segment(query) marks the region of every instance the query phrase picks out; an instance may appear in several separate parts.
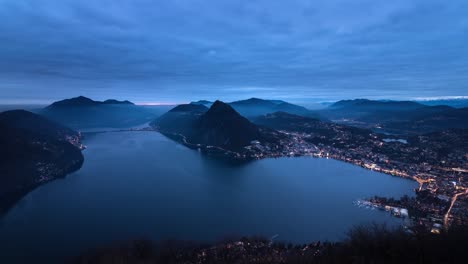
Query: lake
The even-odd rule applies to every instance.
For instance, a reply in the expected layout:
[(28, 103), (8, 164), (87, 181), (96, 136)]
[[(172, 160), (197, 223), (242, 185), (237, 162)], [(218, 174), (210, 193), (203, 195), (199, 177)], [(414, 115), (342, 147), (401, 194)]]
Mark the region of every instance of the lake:
[(278, 236), (277, 240), (301, 243), (323, 240), (336, 240), (344, 238), (347, 230), (354, 225), (373, 221), (398, 224), (399, 220), (382, 211), (366, 209), (353, 205), (356, 200), (374, 195), (400, 197), (406, 194), (412, 196), (417, 183), (368, 170), (356, 166), (331, 159), (304, 157), (260, 160), (241, 165), (230, 164), (207, 157), (197, 151), (189, 149), (155, 132), (143, 132), (116, 132), (87, 134), (83, 142), (88, 148), (84, 151), (85, 163), (80, 170), (66, 177), (44, 185), (31, 192), (0, 220), (0, 251), (1, 263), (12, 263), (24, 261), (32, 255), (34, 260), (43, 260), (51, 263), (65, 256), (76, 255), (88, 248), (113, 242), (139, 238), (211, 241), (246, 235)]

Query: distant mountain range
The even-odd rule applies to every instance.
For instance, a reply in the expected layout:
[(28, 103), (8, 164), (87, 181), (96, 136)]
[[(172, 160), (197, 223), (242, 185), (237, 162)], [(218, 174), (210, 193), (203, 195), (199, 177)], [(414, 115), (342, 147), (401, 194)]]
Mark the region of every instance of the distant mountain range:
[(103, 101), (95, 101), (89, 98), (82, 96), (63, 100), (52, 103), (48, 108), (52, 108), (69, 107), (73, 106), (80, 107), (92, 106), (103, 105), (135, 105), (131, 102), (126, 100), (124, 101), (119, 101), (114, 99), (110, 99)]
[(343, 109), (347, 110), (349, 109), (353, 109), (353, 111), (365, 111), (365, 112), (378, 110), (381, 111), (398, 111), (411, 110), (418, 109), (424, 106), (416, 102), (408, 101), (380, 101), (364, 99), (355, 99), (353, 100), (342, 100), (332, 104), (327, 108), (332, 109)]
[(314, 113), (304, 107), (289, 103), (284, 101), (278, 100), (266, 100), (255, 98), (245, 100), (237, 101), (230, 103), (231, 106), (242, 115), (249, 117), (254, 117), (274, 112), (280, 111), (298, 115), (307, 116), (311, 115)]
[(16, 110), (0, 113), (0, 146), (0, 213), (5, 211), (25, 194), (39, 185), (59, 177), (63, 177), (67, 174), (80, 168), (83, 162), (83, 156), (81, 152), (79, 140), (80, 136), (77, 132), (30, 112), (22, 110)]
[[(307, 134), (306, 141), (317, 145), (323, 144), (345, 149), (359, 148), (377, 140), (382, 140), (386, 137), (385, 133), (397, 134), (409, 139), (416, 135), (421, 135), (433, 132), (467, 128), (468, 108), (455, 108), (447, 106), (428, 106), (409, 101), (376, 101), (364, 99), (339, 101), (318, 112), (320, 119), (312, 117), (309, 110), (278, 101), (265, 100), (254, 98), (227, 104), (217, 101), (213, 103), (206, 101), (201, 101), (179, 106), (166, 113), (153, 123), (160, 131), (183, 136), (185, 141), (193, 144), (210, 145), (233, 151), (242, 151), (246, 147), (251, 146), (254, 141), (272, 142), (271, 146), (278, 145), (284, 135), (276, 131), (303, 133)], [(279, 106), (291, 112), (280, 111), (254, 116), (258, 114), (276, 109)], [(236, 108), (253, 115), (248, 120), (236, 111)], [(302, 114), (293, 114), (294, 110)], [(210, 109), (205, 105), (211, 105)]]
[[(280, 100), (268, 100), (256, 98), (250, 98), (250, 99), (235, 101), (228, 104), (232, 107), (239, 113), (243, 116), (249, 119), (253, 119), (259, 116), (271, 113), (280, 111), (304, 116), (310, 116), (317, 117), (317, 113), (306, 108), (298, 105), (293, 104)], [(199, 100), (201, 101), (192, 102), (191, 104), (203, 105), (209, 107), (214, 103), (206, 100)]]
[(461, 108), (468, 107), (468, 99), (463, 98), (460, 98), (456, 99), (441, 99), (433, 100), (435, 99), (429, 100), (421, 100), (415, 101), (421, 104), (432, 106), (443, 105), (449, 106), (457, 108)]
[(468, 128), (468, 108), (456, 108), (441, 105), (435, 106), (429, 106), (410, 101), (376, 101), (364, 99), (357, 99), (355, 100), (345, 100), (334, 103), (327, 108), (319, 111), (320, 116), (336, 122), (354, 126), (373, 129), (382, 132), (387, 132), (401, 134), (412, 134), (425, 133), (443, 130), (449, 128)]
[[(255, 98), (237, 101), (228, 104), (238, 112), (238, 113), (252, 121), (258, 122), (258, 118), (269, 114), (281, 112), (328, 122), (333, 122), (361, 128), (371, 129), (377, 132), (386, 133), (407, 135), (422, 134), (432, 132), (440, 131), (451, 128), (468, 128), (468, 108), (456, 108), (445, 105), (437, 105), (431, 106), (412, 101), (391, 101), (360, 99), (338, 101), (321, 110), (310, 110), (306, 108), (279, 100), (267, 100)], [(206, 100), (201, 100), (190, 104), (207, 108), (199, 108), (200, 112), (206, 111), (213, 103)]]
[(40, 111), (37, 112), (52, 120), (59, 122), (75, 129), (94, 128), (104, 128), (109, 127), (113, 128), (126, 127), (143, 124), (152, 120), (158, 115), (154, 109), (146, 107), (138, 106), (129, 101), (120, 101), (112, 99), (102, 101), (95, 101), (86, 97), (80, 96), (75, 98), (67, 99), (53, 103)]
[[(228, 103), (234, 110), (251, 121), (255, 120), (260, 116), (273, 113), (280, 112), (358, 127), (371, 129), (380, 132), (411, 135), (439, 131), (449, 128), (468, 128), (467, 115), (467, 108), (456, 108), (445, 105), (437, 105), (431, 106), (412, 101), (381, 101), (364, 99), (344, 100), (336, 102), (321, 110), (310, 110), (304, 107), (279, 100), (268, 100), (256, 98), (245, 99)], [(129, 101), (120, 101), (112, 99), (104, 101), (95, 101), (89, 98), (80, 96), (56, 102), (38, 112), (40, 114), (50, 119), (64, 124), (75, 129), (98, 128), (112, 127), (111, 128), (129, 127), (149, 122), (162, 114), (169, 108), (153, 108), (138, 106)], [(173, 109), (158, 122), (165, 125), (165, 129), (175, 128), (186, 131), (190, 130), (195, 117), (207, 111), (215, 103), (205, 100), (200, 100), (189, 104), (181, 105)], [(165, 123), (164, 119), (171, 120)]]

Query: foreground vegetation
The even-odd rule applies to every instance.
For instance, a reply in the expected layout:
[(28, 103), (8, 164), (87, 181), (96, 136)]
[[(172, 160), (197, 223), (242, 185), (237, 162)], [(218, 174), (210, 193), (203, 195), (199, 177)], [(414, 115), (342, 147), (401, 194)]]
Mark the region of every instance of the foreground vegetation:
[(113, 263), (132, 264), (161, 263), (326, 263), (466, 263), (468, 252), (465, 247), (468, 243), (468, 229), (464, 227), (456, 227), (439, 235), (435, 235), (428, 233), (410, 234), (402, 229), (392, 229), (379, 225), (354, 227), (344, 241), (336, 243), (316, 243), (301, 245), (296, 245), (274, 242), (260, 238), (245, 238), (235, 241), (227, 241), (209, 245), (203, 245), (186, 242), (171, 242), (155, 243), (145, 240), (135, 241), (121, 246), (97, 249), (74, 259), (71, 263), (80, 264), (102, 264)]

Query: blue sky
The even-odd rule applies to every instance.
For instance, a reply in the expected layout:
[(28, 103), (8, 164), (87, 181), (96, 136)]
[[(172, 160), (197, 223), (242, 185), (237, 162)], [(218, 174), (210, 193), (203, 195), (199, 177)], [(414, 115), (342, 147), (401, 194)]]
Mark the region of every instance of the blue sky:
[(338, 0), (316, 1), (295, 0), (281, 1), (262, 0), (256, 1), (190, 0), (0, 0), (0, 103), (46, 103), (62, 98), (83, 95), (98, 99), (114, 98), (131, 100), (137, 102), (184, 102), (201, 99), (222, 99), (227, 101), (251, 97), (274, 98), (300, 103), (362, 97), (380, 99), (409, 99), (419, 97), (468, 96), (468, 0)]

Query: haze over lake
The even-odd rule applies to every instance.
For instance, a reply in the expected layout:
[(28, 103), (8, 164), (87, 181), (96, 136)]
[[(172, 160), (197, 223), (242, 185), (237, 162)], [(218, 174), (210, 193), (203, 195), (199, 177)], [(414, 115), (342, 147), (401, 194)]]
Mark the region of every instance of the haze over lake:
[(353, 203), (358, 199), (375, 195), (393, 197), (412, 196), (415, 182), (378, 173), (335, 160), (304, 157), (260, 160), (241, 165), (235, 165), (210, 158), (194, 150), (189, 149), (155, 132), (111, 132), (87, 134), (83, 142), (88, 148), (84, 151), (85, 163), (81, 169), (63, 179), (46, 184), (31, 192), (0, 220), (0, 256), (18, 259), (20, 255), (37, 256), (48, 260), (60, 258), (58, 254), (65, 256), (75, 255), (88, 248), (116, 241), (139, 238), (211, 241), (231, 236), (260, 235), (271, 237), (277, 234), (279, 240), (301, 243), (322, 240), (335, 240), (342, 239), (351, 226), (372, 221), (396, 224), (400, 221), (383, 212), (356, 207)]

